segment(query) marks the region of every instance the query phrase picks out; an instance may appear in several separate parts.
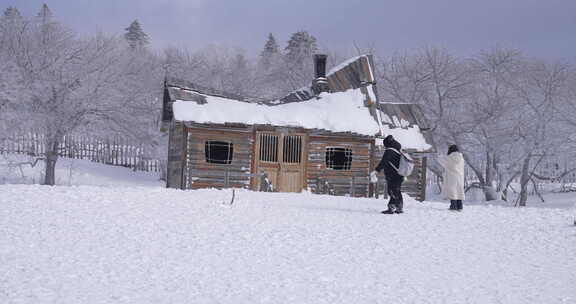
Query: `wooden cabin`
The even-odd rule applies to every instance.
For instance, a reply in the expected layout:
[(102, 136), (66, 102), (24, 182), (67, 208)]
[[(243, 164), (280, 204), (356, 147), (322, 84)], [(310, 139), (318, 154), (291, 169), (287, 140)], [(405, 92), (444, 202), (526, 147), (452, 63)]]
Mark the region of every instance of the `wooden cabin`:
[(368, 55), (355, 57), (326, 72), (326, 55), (314, 55), (315, 78), (311, 85), (274, 101), (257, 102), (176, 79), (166, 79), (163, 102), (163, 123), (169, 135), (167, 187), (180, 189), (221, 188), (233, 187), (268, 191), (325, 193), (358, 197), (366, 197), (385, 193), (385, 188), (369, 182), (369, 174), (377, 165), (383, 154), (382, 139), (391, 133), (418, 162), (413, 174), (404, 184), (404, 191), (417, 199), (424, 200), (426, 183), (426, 154), (435, 150), (424, 116), (416, 105), (378, 103), (372, 56)]

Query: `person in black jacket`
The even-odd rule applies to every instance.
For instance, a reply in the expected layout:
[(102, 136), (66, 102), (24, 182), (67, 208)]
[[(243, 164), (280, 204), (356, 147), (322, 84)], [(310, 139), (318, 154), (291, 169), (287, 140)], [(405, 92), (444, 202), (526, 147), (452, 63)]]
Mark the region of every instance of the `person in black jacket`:
[(399, 151), (401, 151), (401, 144), (394, 139), (392, 135), (388, 135), (383, 142), (385, 149), (382, 159), (375, 169), (378, 173), (383, 170), (386, 178), (389, 197), (388, 209), (380, 213), (384, 214), (403, 213), (403, 200), (401, 191), (401, 187), (404, 180), (404, 177), (398, 174), (397, 169), (400, 163), (400, 156)]

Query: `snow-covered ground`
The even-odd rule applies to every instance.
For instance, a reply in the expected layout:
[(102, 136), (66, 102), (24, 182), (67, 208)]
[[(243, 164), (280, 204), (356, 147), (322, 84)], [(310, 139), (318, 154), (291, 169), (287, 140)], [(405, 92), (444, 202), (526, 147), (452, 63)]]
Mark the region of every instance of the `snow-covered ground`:
[(448, 211), (446, 203), (407, 200), (404, 215), (380, 215), (385, 204), (383, 200), (324, 196), (307, 194), (265, 193), (236, 190), (234, 204), (229, 205), (232, 190), (214, 190), (180, 191), (151, 186), (149, 177), (135, 176), (131, 180), (146, 186), (74, 186), (0, 185), (0, 303), (369, 303), (575, 303), (576, 296), (576, 228), (573, 224), (574, 209), (564, 208), (513, 208), (497, 206), (466, 206), (462, 213)]
[[(56, 167), (56, 185), (83, 185), (106, 186), (145, 186), (160, 187), (165, 184), (159, 180), (157, 173), (139, 172), (135, 172), (128, 168), (104, 165), (86, 160), (63, 158), (59, 158)], [(43, 161), (38, 162), (34, 167), (25, 163), (34, 163), (34, 158), (24, 155), (2, 154), (0, 157), (0, 184), (35, 184), (40, 183), (43, 179), (44, 165)]]
[[(569, 209), (576, 206), (576, 192), (560, 192), (561, 185), (557, 184), (553, 189), (549, 189), (541, 194), (544, 198), (544, 202), (536, 195), (529, 195), (527, 201), (527, 207), (546, 208), (556, 208)], [(499, 200), (486, 202), (482, 190), (478, 189), (470, 189), (466, 194), (466, 198), (465, 205), (499, 206), (508, 207), (514, 207), (519, 194), (514, 192), (509, 193), (507, 201)], [(443, 201), (442, 197), (435, 185), (431, 185), (427, 190), (427, 199), (431, 201)]]

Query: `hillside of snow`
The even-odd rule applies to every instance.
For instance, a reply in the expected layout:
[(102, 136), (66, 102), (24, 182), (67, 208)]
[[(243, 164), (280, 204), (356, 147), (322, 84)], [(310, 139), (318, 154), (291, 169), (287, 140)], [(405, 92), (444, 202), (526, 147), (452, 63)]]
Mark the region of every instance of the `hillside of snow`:
[(521, 208), (466, 206), (462, 213), (449, 212), (445, 203), (407, 201), (403, 215), (383, 215), (378, 213), (385, 205), (384, 200), (347, 198), (306, 194), (262, 193), (236, 190), (234, 204), (230, 205), (231, 190), (178, 191), (154, 187), (131, 187), (0, 185), (0, 303), (443, 303), (574, 303), (576, 299), (576, 227), (572, 225), (572, 212), (567, 209)]

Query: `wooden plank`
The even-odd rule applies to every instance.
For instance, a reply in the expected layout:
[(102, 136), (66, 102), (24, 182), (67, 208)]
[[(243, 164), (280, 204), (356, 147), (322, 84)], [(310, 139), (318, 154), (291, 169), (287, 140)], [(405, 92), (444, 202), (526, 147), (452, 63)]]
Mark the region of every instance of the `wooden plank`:
[[(212, 182), (194, 182), (190, 185), (190, 189), (197, 189), (214, 188), (221, 189), (225, 187), (222, 183)], [(249, 184), (239, 183), (230, 183), (228, 188), (248, 188)]]
[(422, 201), (426, 200), (427, 176), (427, 159), (426, 157), (421, 159), (421, 177), (419, 181), (420, 183), (420, 201)]
[(364, 137), (366, 138), (356, 136), (346, 135), (324, 135), (311, 133), (309, 136), (309, 140), (311, 144), (318, 142), (325, 142), (323, 143), (329, 142), (346, 143), (350, 144), (361, 143), (366, 143), (368, 144), (374, 140), (370, 137)]

